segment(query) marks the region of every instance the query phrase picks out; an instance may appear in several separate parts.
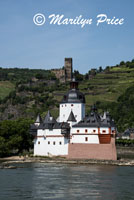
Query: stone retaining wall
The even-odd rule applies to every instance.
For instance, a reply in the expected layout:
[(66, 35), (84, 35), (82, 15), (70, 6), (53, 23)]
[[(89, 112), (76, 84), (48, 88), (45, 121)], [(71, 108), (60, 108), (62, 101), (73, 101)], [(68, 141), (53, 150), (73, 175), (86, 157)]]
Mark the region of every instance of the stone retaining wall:
[(83, 144), (77, 143), (73, 144), (69, 144), (69, 150), (67, 158), (76, 159), (92, 159), (109, 160), (117, 160), (117, 156), (115, 144), (115, 139), (113, 138), (111, 138), (111, 143), (109, 144)]

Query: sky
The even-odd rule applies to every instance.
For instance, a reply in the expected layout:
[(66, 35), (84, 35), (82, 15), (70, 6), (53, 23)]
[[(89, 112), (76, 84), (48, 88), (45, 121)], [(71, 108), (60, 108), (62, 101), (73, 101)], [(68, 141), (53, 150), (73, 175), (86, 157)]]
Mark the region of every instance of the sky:
[[(131, 61), (134, 57), (134, 1), (132, 0), (57, 0), (0, 0), (0, 67), (6, 68), (9, 67), (28, 68), (35, 69), (44, 69), (59, 68), (64, 66), (64, 57), (73, 57), (73, 69), (77, 70), (81, 73), (86, 73), (92, 68), (96, 68), (110, 66), (118, 64), (121, 61)], [(86, 24), (83, 28), (79, 25), (71, 24), (66, 25), (64, 24), (59, 25), (57, 24), (50, 24), (51, 19), (48, 17), (53, 14), (61, 16), (64, 15), (63, 19), (67, 18), (70, 19), (74, 19), (82, 15), (81, 19), (92, 19), (92, 24)], [(97, 16), (100, 14), (105, 14), (109, 20), (113, 18), (124, 19), (124, 20), (122, 25), (109, 24), (105, 21), (101, 23), (97, 26)], [(41, 26), (34, 24), (33, 17), (40, 12), (45, 18), (45, 23)], [(40, 23), (41, 18), (37, 18), (38, 22)]]

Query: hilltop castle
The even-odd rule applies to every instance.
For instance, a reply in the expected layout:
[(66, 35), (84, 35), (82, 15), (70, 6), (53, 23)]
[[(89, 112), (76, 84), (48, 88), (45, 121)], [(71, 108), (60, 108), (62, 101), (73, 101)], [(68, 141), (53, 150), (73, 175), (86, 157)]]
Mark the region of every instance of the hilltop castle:
[(39, 114), (35, 122), (35, 123), (31, 125), (30, 132), (34, 137), (34, 155), (49, 156), (64, 156), (68, 158), (87, 159), (95, 159), (112, 160), (116, 160), (117, 158), (116, 154), (115, 139), (116, 128), (114, 122), (111, 118), (108, 112), (104, 112), (104, 115), (100, 115), (97, 110), (97, 109), (94, 105), (91, 110), (88, 116), (85, 116), (85, 97), (83, 93), (79, 91), (78, 86), (78, 82), (73, 79), (70, 83), (70, 90), (64, 95), (59, 107), (59, 116), (57, 120), (52, 117), (49, 110), (43, 121)]
[(61, 69), (52, 69), (51, 71), (55, 74), (56, 78), (60, 80), (60, 82), (64, 83), (65, 82), (71, 81), (72, 77), (72, 69), (73, 71), (72, 62), (72, 58), (65, 58), (64, 63), (64, 67)]

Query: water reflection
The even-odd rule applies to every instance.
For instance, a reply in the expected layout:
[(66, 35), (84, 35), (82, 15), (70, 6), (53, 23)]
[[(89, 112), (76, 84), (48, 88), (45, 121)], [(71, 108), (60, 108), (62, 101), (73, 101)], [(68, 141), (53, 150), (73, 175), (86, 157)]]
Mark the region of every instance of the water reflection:
[[(72, 199), (84, 197), (82, 198), (87, 199), (94, 197), (95, 198), (100, 198), (104, 196), (103, 193), (100, 188), (103, 182), (103, 187), (104, 189), (111, 185), (111, 180), (106, 178), (107, 174), (112, 173), (113, 175), (116, 168), (117, 167), (110, 167), (107, 169), (105, 169), (106, 167), (90, 165), (86, 166), (55, 165), (53, 166), (48, 164), (48, 165), (43, 168), (34, 168), (33, 188), (34, 189), (32, 190), (37, 192), (33, 195), (36, 196), (42, 196), (47, 199), (49, 195), (49, 198), (57, 199), (61, 198)], [(108, 193), (110, 192), (108, 189)], [(106, 190), (105, 193), (106, 195)]]
[(134, 173), (133, 167), (124, 167), (108, 166), (86, 165), (71, 165), (51, 164), (47, 164), (40, 163), (36, 164), (24, 164), (24, 168), (20, 168), (12, 170), (0, 170), (0, 199), (13, 200), (30, 199), (39, 200), (46, 199), (63, 200), (70, 199), (68, 200), (83, 199), (104, 199), (108, 200), (125, 199), (134, 199), (133, 195)]

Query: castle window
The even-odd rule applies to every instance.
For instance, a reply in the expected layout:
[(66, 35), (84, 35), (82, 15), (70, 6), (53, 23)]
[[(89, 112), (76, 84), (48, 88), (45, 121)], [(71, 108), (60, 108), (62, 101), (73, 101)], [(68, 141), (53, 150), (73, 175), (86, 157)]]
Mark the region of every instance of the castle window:
[(60, 141), (59, 144), (60, 145), (63, 143)]
[(106, 133), (106, 131), (104, 130), (101, 132)]
[(89, 130), (85, 129), (85, 133), (89, 132), (87, 131)]
[(77, 130), (77, 133), (79, 133), (79, 130)]
[(73, 106), (73, 104), (70, 105)]
[(88, 137), (85, 137), (85, 141), (88, 141)]
[(53, 145), (55, 145), (55, 141), (54, 140)]
[(50, 141), (48, 141), (48, 144), (50, 144)]
[(94, 134), (96, 131), (97, 130), (93, 130)]
[(38, 141), (38, 144), (40, 144), (40, 141)]

